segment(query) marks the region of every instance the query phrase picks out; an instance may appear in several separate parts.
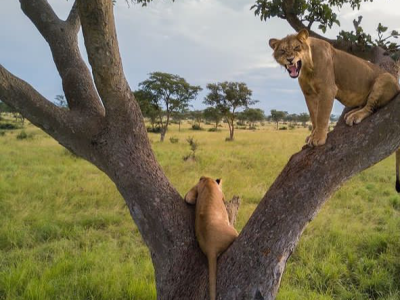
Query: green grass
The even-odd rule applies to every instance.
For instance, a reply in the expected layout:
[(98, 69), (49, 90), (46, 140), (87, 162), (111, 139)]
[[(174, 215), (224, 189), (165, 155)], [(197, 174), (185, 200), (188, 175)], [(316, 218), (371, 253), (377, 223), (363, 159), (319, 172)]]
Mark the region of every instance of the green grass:
[[(0, 299), (127, 299), (152, 300), (156, 298), (153, 269), (148, 251), (143, 242), (123, 200), (110, 180), (92, 165), (72, 155), (39, 129), (29, 125), (23, 129), (32, 138), (20, 140), (16, 138), (22, 129), (8, 130), (0, 138)], [(312, 223), (308, 226), (287, 266), (278, 300), (374, 299), (389, 300), (400, 300), (400, 198), (394, 190), (394, 160), (393, 156), (347, 182), (326, 204)], [(180, 133), (175, 125), (168, 133), (164, 143), (160, 143), (158, 134), (149, 134), (157, 157), (168, 177), (182, 195), (193, 186), (201, 175), (222, 177), (226, 199), (238, 194), (243, 199), (236, 227), (241, 230), (258, 203), (292, 154), (300, 150), (308, 131), (304, 129), (276, 131), (273, 125), (255, 131), (237, 130), (235, 142), (225, 142), (228, 133), (226, 128), (219, 132), (191, 131), (187, 123)], [(185, 139), (192, 135), (199, 143), (195, 161), (181, 159), (191, 151)], [(169, 143), (170, 136), (178, 137), (179, 143)]]

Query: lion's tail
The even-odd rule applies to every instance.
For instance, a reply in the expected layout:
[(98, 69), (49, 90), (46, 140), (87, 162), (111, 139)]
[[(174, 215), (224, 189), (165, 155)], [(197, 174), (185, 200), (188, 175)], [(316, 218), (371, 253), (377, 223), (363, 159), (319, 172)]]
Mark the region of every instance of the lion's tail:
[(216, 298), (216, 291), (217, 263), (217, 254), (215, 253), (208, 255), (209, 278), (209, 292), (210, 300), (215, 300)]
[(396, 190), (399, 194), (400, 192), (400, 181), (399, 177), (400, 173), (399, 175), (400, 163), (400, 150), (399, 148), (396, 152)]

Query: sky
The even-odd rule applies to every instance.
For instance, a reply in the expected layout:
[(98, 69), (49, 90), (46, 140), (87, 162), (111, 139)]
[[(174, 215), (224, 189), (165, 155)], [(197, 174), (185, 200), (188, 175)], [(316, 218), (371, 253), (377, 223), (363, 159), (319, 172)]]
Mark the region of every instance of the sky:
[[(194, 109), (204, 109), (202, 102), (207, 92), (205, 84), (226, 81), (244, 81), (253, 92), (253, 98), (260, 101), (253, 107), (262, 108), (268, 115), (271, 109), (283, 110), (293, 113), (307, 112), (306, 104), (296, 79), (291, 79), (285, 70), (274, 61), (268, 42), (269, 38), (281, 38), (294, 32), (287, 22), (276, 18), (261, 22), (250, 9), (255, 1), (243, 0), (177, 0), (173, 2), (166, 0), (155, 0), (145, 8), (139, 5), (129, 5), (123, 0), (118, 0), (114, 9), (120, 50), (123, 62), (124, 71), (132, 90), (136, 90), (140, 82), (148, 78), (148, 74), (155, 71), (167, 72), (183, 76), (191, 85), (200, 85), (203, 89), (196, 100), (191, 103)], [(12, 73), (29, 83), (49, 100), (53, 101), (56, 95), (63, 94), (60, 78), (54, 65), (48, 45), (30, 21), (22, 12), (17, 0), (2, 0), (2, 8), (0, 12), (0, 63)], [(374, 37), (376, 26), (381, 22), (391, 30), (396, 29), (400, 31), (400, 0), (374, 0), (374, 2), (363, 3), (361, 11), (353, 11), (347, 6), (338, 11), (341, 28), (337, 26), (327, 32), (326, 36), (334, 38), (340, 29), (353, 30), (352, 20), (363, 14), (362, 27)], [(48, 0), (59, 17), (65, 19), (72, 5), (73, 0)], [(87, 56), (84, 48), (82, 34), (79, 35), (80, 48), (85, 61)], [(342, 106), (335, 100), (333, 114), (341, 114)]]

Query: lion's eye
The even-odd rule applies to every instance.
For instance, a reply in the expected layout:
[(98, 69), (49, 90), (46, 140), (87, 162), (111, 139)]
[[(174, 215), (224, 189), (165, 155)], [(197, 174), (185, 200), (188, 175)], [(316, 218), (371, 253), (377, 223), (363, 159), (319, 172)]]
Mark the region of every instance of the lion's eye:
[(301, 47), (299, 46), (297, 46), (293, 49), (296, 51), (300, 51), (301, 49)]
[(286, 51), (284, 49), (280, 49), (279, 52), (281, 54), (285, 54)]

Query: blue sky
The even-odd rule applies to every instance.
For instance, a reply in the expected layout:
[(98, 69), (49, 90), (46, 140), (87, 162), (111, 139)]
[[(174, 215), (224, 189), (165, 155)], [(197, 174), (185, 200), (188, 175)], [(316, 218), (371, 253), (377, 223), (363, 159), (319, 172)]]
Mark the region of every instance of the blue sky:
[[(268, 114), (271, 109), (285, 110), (294, 113), (298, 113), (307, 111), (304, 99), (296, 80), (291, 79), (286, 72), (274, 62), (268, 40), (273, 37), (282, 37), (294, 32), (284, 20), (273, 19), (263, 23), (249, 10), (254, 1), (242, 0), (178, 0), (174, 3), (166, 0), (156, 0), (145, 8), (138, 5), (127, 5), (124, 0), (119, 0), (115, 7), (115, 13), (120, 50), (126, 76), (133, 90), (137, 88), (139, 82), (145, 80), (150, 72), (159, 71), (177, 74), (187, 79), (191, 84), (200, 85), (204, 88), (207, 83), (225, 81), (244, 81), (253, 91), (253, 98), (261, 101), (255, 106), (262, 109)], [(62, 94), (61, 82), (52, 60), (48, 46), (27, 17), (22, 13), (17, 0), (3, 0), (0, 12), (0, 63), (14, 74), (27, 81), (46, 97), (52, 101), (57, 94)], [(374, 0), (374, 2), (363, 4), (362, 11), (352, 11), (348, 6), (338, 12), (343, 29), (353, 29), (351, 21), (359, 15), (365, 16), (362, 23), (367, 32), (373, 33), (379, 21), (393, 29), (400, 30), (400, 0)], [(62, 19), (67, 16), (73, 2), (64, 0), (48, 0)], [(192, 104), (195, 109), (203, 109), (202, 100), (206, 93), (205, 89)], [(334, 37), (340, 29), (337, 27), (328, 32), (328, 36)], [(333, 113), (340, 114), (342, 107), (336, 103)], [(81, 35), (80, 40), (82, 54), (86, 58)]]

